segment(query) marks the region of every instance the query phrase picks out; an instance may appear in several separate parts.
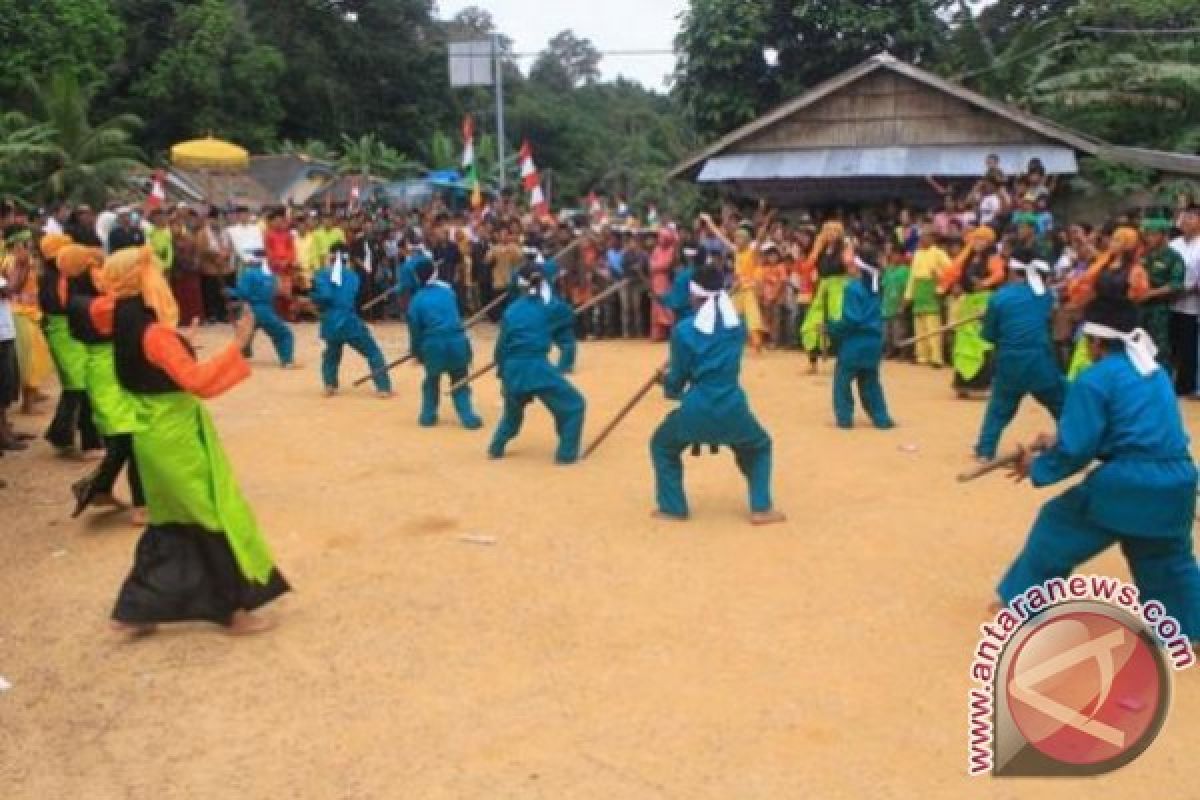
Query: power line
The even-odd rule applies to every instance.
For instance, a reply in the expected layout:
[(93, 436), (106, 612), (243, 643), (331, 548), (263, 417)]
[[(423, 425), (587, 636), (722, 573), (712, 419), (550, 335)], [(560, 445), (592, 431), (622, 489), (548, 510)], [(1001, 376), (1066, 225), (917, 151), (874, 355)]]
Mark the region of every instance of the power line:
[(1171, 35), (1195, 35), (1200, 34), (1200, 28), (1145, 29), (1112, 28), (1085, 26), (1078, 26), (1077, 30), (1084, 33), (1122, 35), (1144, 35), (1148, 36)]

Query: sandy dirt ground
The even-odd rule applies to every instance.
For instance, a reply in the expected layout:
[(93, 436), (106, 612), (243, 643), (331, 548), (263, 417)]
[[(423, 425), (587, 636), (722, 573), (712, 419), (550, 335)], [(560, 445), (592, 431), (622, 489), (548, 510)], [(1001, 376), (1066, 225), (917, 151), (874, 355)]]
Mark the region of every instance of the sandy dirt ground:
[[(241, 482), (295, 591), (271, 609), (281, 626), (261, 638), (233, 639), (208, 626), (182, 626), (133, 643), (109, 634), (106, 620), (139, 533), (114, 516), (69, 520), (68, 483), (81, 468), (55, 460), (45, 446), (0, 461), (9, 488), (0, 493), (0, 672), (13, 686), (0, 694), (0, 795), (8, 800), (86, 798), (1050, 798), (1082, 787), (1060, 783), (966, 778), (967, 670), (994, 583), (1022, 542), (1044, 493), (997, 478), (958, 487), (984, 406), (952, 398), (949, 373), (889, 365), (884, 382), (899, 429), (840, 432), (831, 425), (829, 372), (811, 378), (793, 353), (747, 359), (744, 377), (754, 408), (775, 439), (775, 495), (790, 524), (760, 531), (747, 526), (745, 488), (729, 454), (685, 461), (694, 517), (687, 525), (653, 522), (648, 438), (670, 404), (653, 394), (590, 461), (570, 469), (552, 466), (553, 429), (539, 408), (504, 462), (489, 462), (484, 449), (499, 412), (498, 385), (485, 379), (475, 395), (489, 432), (465, 432), (445, 413), (436, 431), (417, 428), (419, 369), (399, 370), (396, 399), (383, 402), (364, 388), (330, 400), (320, 397), (314, 325), (298, 329), (304, 371), (279, 371), (261, 340), (253, 379), (211, 406)], [(1123, 771), (1085, 784), (1089, 798), (1195, 797), (1194, 765), (1200, 722), (1200, 673), (1180, 675), (1167, 728), (1146, 755)], [(664, 358), (661, 345), (583, 343), (577, 384), (588, 397), (589, 439)], [(1007, 441), (1051, 427), (1043, 411), (1025, 407)], [(387, 353), (405, 352), (402, 326), (376, 329)], [(1121, 556), (1110, 551), (1089, 569), (1127, 578)], [(228, 331), (207, 329), (201, 338), (210, 353)], [(361, 375), (361, 362), (348, 353), (343, 378)], [(489, 356), (493, 332), (481, 330), (475, 348)], [(41, 430), (44, 418), (17, 418), (26, 429)], [(1200, 405), (1184, 409), (1196, 431)]]

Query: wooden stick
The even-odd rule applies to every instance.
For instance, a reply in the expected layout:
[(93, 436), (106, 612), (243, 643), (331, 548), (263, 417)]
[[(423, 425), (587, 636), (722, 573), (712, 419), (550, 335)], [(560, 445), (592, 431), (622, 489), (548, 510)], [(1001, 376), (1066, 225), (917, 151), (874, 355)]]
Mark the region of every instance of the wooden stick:
[(583, 452), (582, 459), (587, 459), (611, 434), (658, 383), (668, 368), (669, 363), (663, 363), (654, 373), (638, 390), (635, 394), (620, 410), (608, 424)]
[(984, 318), (985, 314), (977, 314), (954, 322), (935, 330), (897, 342), (897, 347), (907, 347), (921, 341), (939, 336), (971, 323), (979, 321)]
[[(589, 301), (574, 309), (572, 313), (576, 316), (589, 310), (612, 295), (626, 284), (629, 280), (625, 279), (609, 287)], [(447, 396), (456, 391), (493, 371), (497, 366), (497, 362), (493, 361), (457, 382), (453, 383), (446, 391)]]
[[(506, 295), (501, 293), (477, 313), (463, 323), (463, 331), (469, 330), (481, 322), (486, 318), (488, 313), (505, 300)], [(413, 359), (416, 354), (410, 353), (390, 363), (380, 372), (387, 373)], [(376, 377), (373, 371), (354, 382), (355, 387), (362, 385)]]
[(1018, 450), (1004, 455), (994, 460), (959, 474), (957, 478), (959, 483), (971, 482), (1000, 470), (1010, 468), (1017, 464), (1022, 456), (1022, 452)]

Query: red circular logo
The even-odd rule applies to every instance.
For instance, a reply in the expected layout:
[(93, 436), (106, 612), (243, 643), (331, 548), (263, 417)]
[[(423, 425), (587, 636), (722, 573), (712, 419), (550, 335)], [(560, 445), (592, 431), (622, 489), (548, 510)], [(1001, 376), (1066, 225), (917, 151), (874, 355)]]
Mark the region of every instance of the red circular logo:
[(1150, 744), (1160, 727), (1169, 692), (1159, 654), (1142, 632), (1107, 614), (1073, 610), (1040, 623), (1025, 637), (1010, 662), (1004, 682), (1012, 720), (1026, 741), (1045, 756), (1063, 764), (1093, 766), (1142, 752)]

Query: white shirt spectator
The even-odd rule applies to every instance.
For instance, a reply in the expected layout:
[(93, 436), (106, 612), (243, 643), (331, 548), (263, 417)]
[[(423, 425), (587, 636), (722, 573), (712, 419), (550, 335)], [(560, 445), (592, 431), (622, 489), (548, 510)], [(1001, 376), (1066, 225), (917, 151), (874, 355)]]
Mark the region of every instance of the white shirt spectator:
[[(16, 336), (15, 325), (9, 299), (0, 297), (0, 342), (15, 340)], [(0, 275), (0, 289), (4, 289), (8, 287), (8, 280)]]
[(1003, 202), (1001, 198), (998, 194), (993, 193), (984, 196), (979, 203), (980, 222), (984, 225), (991, 225), (1000, 213), (1003, 207)]
[(1190, 240), (1180, 237), (1172, 241), (1170, 246), (1180, 254), (1184, 261), (1186, 266), (1184, 285), (1184, 294), (1172, 303), (1171, 310), (1177, 313), (1200, 316), (1200, 297), (1197, 293), (1200, 288), (1200, 235)]
[(62, 234), (64, 230), (58, 219), (53, 216), (49, 216), (46, 220), (42, 228), (42, 233), (47, 235), (52, 234)]
[(226, 230), (225, 234), (229, 242), (234, 255), (243, 263), (253, 260), (253, 252), (265, 250), (263, 233), (258, 224), (252, 222), (230, 225)]

